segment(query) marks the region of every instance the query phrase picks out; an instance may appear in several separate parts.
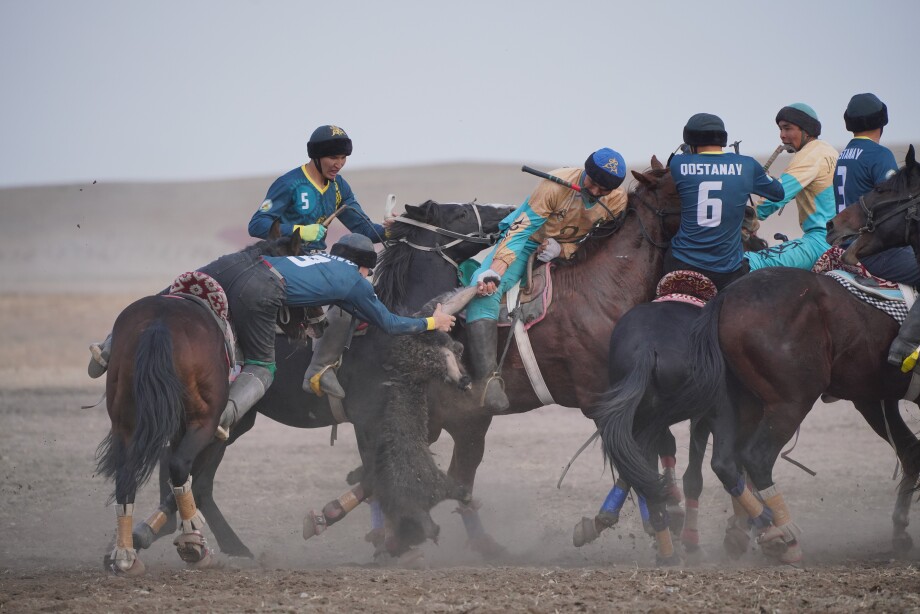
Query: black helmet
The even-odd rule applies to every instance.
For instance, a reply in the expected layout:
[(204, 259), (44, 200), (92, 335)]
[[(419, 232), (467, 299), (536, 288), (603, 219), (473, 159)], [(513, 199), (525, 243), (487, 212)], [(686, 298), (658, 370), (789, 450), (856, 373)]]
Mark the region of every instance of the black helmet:
[(330, 252), (332, 255), (347, 259), (360, 266), (372, 269), (376, 266), (377, 260), (377, 254), (374, 248), (373, 242), (366, 236), (355, 233), (345, 235), (331, 247)]
[(721, 147), (726, 147), (728, 138), (726, 130), (723, 122), (718, 116), (707, 113), (697, 113), (690, 118), (683, 130), (683, 140), (687, 145), (696, 146), (717, 145)]
[(352, 142), (344, 130), (337, 126), (333, 125), (324, 125), (315, 129), (310, 138), (307, 145), (309, 158), (315, 160), (324, 157), (345, 155), (348, 156), (352, 154)]
[(870, 93), (861, 93), (853, 96), (850, 101), (844, 114), (846, 129), (851, 132), (866, 132), (884, 127), (888, 122), (887, 106), (876, 96)]

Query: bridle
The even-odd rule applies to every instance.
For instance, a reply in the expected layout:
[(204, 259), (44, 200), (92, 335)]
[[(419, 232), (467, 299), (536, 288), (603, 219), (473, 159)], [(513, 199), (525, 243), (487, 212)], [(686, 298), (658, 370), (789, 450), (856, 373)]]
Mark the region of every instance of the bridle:
[(475, 203), (469, 203), (476, 217), (478, 230), (471, 233), (464, 234), (422, 222), (403, 216), (394, 219), (394, 223), (408, 224), (434, 233), (454, 239), (448, 243), (431, 246), (425, 246), (414, 243), (403, 237), (387, 243), (402, 243), (416, 250), (427, 252), (435, 252), (459, 271), (459, 264), (447, 255), (445, 251), (456, 245), (464, 242), (481, 244), (486, 247), (494, 244), (501, 233), (484, 233), (479, 207), (483, 206)]
[[(659, 190), (647, 190), (653, 193), (655, 200), (655, 206), (652, 206), (645, 198), (641, 199), (641, 204), (653, 213), (658, 219), (663, 234), (665, 236), (666, 218), (671, 215), (680, 215), (680, 209), (671, 211), (661, 207), (660, 202)], [(626, 210), (636, 212), (642, 236), (651, 244), (660, 249), (667, 249), (670, 245), (670, 237), (663, 243), (659, 243), (653, 239), (647, 230), (641, 216), (640, 217), (634, 207), (630, 207)]]
[[(906, 211), (905, 220), (905, 243), (909, 243), (910, 230), (912, 222), (920, 221), (920, 195), (909, 194), (905, 197), (896, 198), (884, 200), (874, 203), (870, 209), (864, 197), (860, 197), (858, 203), (866, 217), (866, 223), (858, 232), (872, 233), (882, 223)], [(883, 213), (878, 210), (892, 206), (892, 210)], [(879, 219), (875, 219), (875, 214), (880, 214)]]

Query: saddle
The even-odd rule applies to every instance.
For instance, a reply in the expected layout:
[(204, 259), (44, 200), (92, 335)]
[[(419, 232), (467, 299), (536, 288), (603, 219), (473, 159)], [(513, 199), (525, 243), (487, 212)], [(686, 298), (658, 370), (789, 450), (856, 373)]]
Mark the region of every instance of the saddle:
[(229, 305), (225, 291), (215, 279), (204, 273), (197, 271), (192, 271), (181, 274), (172, 282), (167, 296), (189, 300), (206, 310), (211, 315), (223, 334), (225, 343), (225, 355), (228, 365), (228, 372), (232, 373), (236, 360), (236, 345), (234, 333), (229, 320)]
[(512, 314), (514, 309), (520, 309), (518, 320), (523, 323), (525, 331), (529, 329), (544, 319), (553, 297), (553, 288), (551, 272), (553, 265), (549, 262), (532, 270), (529, 262), (527, 284), (523, 280), (516, 286), (507, 292), (503, 298), (500, 309), (498, 322), (500, 327), (507, 327), (512, 325)]

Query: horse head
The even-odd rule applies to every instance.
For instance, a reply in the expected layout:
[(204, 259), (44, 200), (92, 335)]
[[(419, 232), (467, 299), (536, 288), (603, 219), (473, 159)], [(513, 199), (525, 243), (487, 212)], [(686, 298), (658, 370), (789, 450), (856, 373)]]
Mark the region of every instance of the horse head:
[(892, 177), (881, 183), (855, 203), (851, 203), (827, 223), (827, 241), (831, 244), (838, 244), (845, 240), (856, 237), (844, 253), (842, 260), (848, 264), (857, 264), (860, 258), (878, 253), (888, 248), (909, 245), (917, 252), (920, 244), (920, 167), (915, 158), (915, 150), (912, 144), (908, 150), (903, 167)]
[[(433, 201), (428, 201), (420, 205), (406, 205), (406, 213), (394, 219), (387, 232), (387, 240), (375, 270), (375, 286), (378, 297), (392, 312), (413, 313), (433, 292), (438, 293), (453, 289), (459, 282), (458, 266), (463, 262), (495, 243), (499, 233), (499, 222), (515, 209), (506, 205), (481, 205), (474, 203), (454, 203), (440, 204)], [(422, 281), (440, 284), (433, 288), (418, 284)]]
[(665, 166), (653, 154), (650, 164), (650, 169), (644, 172), (632, 171), (633, 177), (637, 180), (638, 184), (632, 194), (644, 207), (652, 209), (659, 218), (663, 229), (668, 240), (678, 231), (680, 223), (680, 199), (676, 184), (671, 176), (670, 169)]

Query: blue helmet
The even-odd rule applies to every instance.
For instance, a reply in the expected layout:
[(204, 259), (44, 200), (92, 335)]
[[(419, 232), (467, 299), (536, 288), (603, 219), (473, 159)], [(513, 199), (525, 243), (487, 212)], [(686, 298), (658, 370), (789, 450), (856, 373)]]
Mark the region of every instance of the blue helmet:
[(613, 190), (621, 185), (626, 175), (626, 165), (622, 155), (610, 148), (602, 148), (591, 154), (585, 162), (585, 171), (592, 181), (606, 189)]

